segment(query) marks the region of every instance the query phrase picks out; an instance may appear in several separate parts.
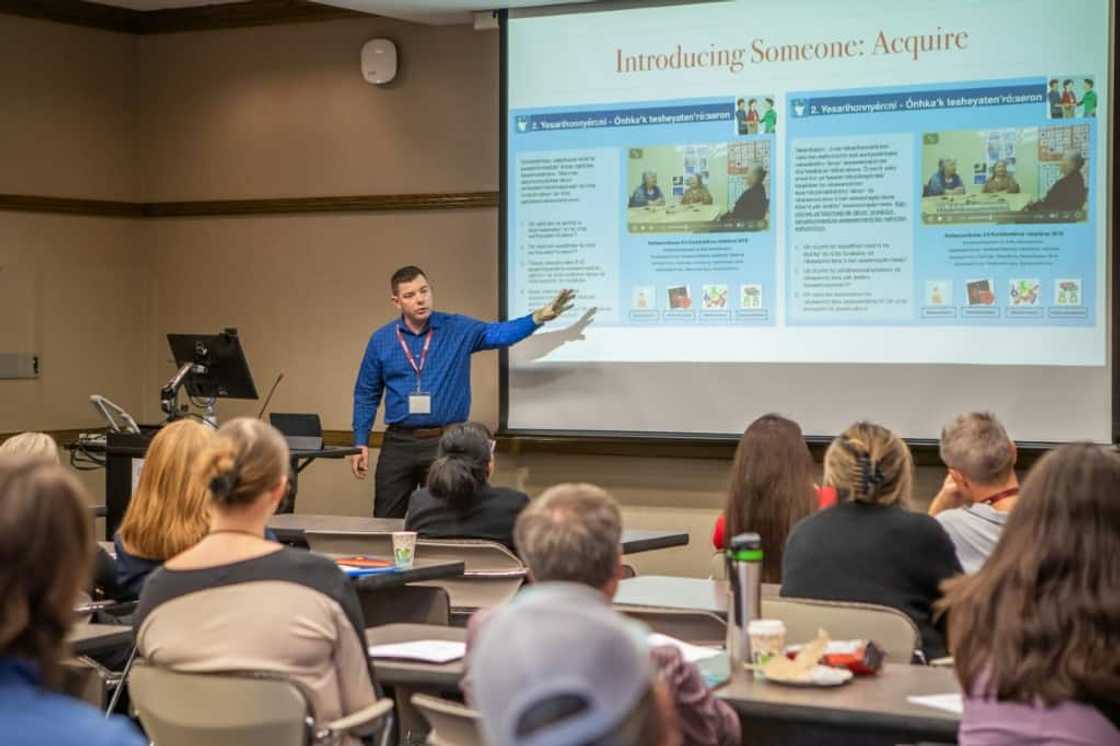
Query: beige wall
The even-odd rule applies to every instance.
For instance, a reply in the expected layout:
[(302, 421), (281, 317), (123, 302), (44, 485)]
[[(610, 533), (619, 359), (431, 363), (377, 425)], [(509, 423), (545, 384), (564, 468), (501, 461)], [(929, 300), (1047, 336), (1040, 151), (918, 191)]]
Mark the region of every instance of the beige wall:
[[(141, 41), (139, 78), (140, 138), (147, 200), (159, 200), (492, 190), (497, 189), (498, 93), (498, 33), (476, 32), (469, 27), (430, 27), (373, 18), (199, 33), (145, 36)], [(358, 55), (365, 40), (384, 36), (397, 42), (401, 63), (399, 77), (389, 86), (375, 87), (362, 81)], [(484, 269), (493, 273), (493, 260)]]
[(139, 197), (136, 142), (138, 42), (134, 36), (0, 14), (0, 132), (0, 193), (6, 193), (132, 201)]
[[(0, 270), (19, 277), (29, 288), (15, 304), (0, 298), (5, 324), (28, 332), (19, 334), (20, 346), (29, 338), (32, 350), (2, 350), (38, 353), (42, 370), (39, 379), (0, 381), (0, 432), (101, 426), (88, 401), (89, 393), (100, 393), (135, 411), (141, 406), (144, 325), (150, 275), (138, 243), (138, 223), (127, 220), (0, 211)], [(137, 41), (133, 36), (0, 15), (0, 193), (131, 201), (139, 197), (136, 143)], [(99, 472), (81, 475), (96, 502), (103, 495), (103, 475)]]

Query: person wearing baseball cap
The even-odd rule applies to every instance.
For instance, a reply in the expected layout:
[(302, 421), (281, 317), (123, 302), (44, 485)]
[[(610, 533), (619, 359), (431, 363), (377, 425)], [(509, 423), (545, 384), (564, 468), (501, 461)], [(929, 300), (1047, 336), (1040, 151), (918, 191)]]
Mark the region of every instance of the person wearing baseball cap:
[(480, 634), (473, 656), (474, 696), (486, 742), (492, 746), (552, 746), (563, 744), (626, 746), (667, 746), (681, 743), (673, 711), (663, 682), (658, 679), (639, 624), (625, 620), (606, 605), (594, 601), (595, 590), (576, 583), (541, 583), (528, 589), (506, 607), (495, 611)]
[[(642, 641), (647, 630), (617, 613), (610, 605), (623, 575), (621, 559), (621, 515), (618, 505), (606, 491), (594, 485), (570, 483), (550, 487), (521, 511), (514, 529), (514, 544), (528, 568), (533, 584), (515, 598), (509, 607), (480, 611), (471, 617), (467, 632), (467, 654), (461, 686), (469, 705), (479, 707), (475, 651), (482, 634), (499, 614), (518, 613), (525, 619), (536, 611), (520, 611), (523, 602), (568, 609), (547, 626), (538, 641), (515, 653), (509, 644), (515, 633), (496, 635), (495, 657), (505, 655), (501, 666), (543, 666), (531, 670), (545, 682), (556, 682), (553, 659), (521, 661), (523, 657), (541, 656), (576, 657), (584, 654), (580, 635), (570, 636), (567, 630), (576, 626), (568, 616), (573, 610), (642, 631), (635, 633)], [(643, 641), (640, 647), (660, 682), (665, 686), (683, 746), (740, 746), (743, 730), (736, 712), (712, 694), (696, 665), (685, 661), (677, 647), (665, 645), (646, 647)], [(624, 668), (606, 653), (590, 652), (580, 665), (586, 665), (588, 680), (614, 689), (612, 676)], [(559, 738), (546, 743), (563, 744), (584, 742)], [(518, 693), (529, 686), (519, 685), (515, 689)], [(646, 739), (642, 745), (658, 743)], [(546, 600), (536, 600), (539, 592)]]

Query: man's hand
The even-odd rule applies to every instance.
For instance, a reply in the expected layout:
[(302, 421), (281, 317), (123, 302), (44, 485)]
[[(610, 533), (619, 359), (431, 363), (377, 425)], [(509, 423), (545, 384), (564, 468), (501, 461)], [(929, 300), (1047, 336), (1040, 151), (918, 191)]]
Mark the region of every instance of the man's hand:
[(943, 511), (962, 507), (966, 502), (965, 496), (961, 493), (955, 481), (951, 475), (947, 474), (940, 491), (935, 497), (929, 507), (929, 515), (934, 516)]
[(359, 446), (362, 452), (351, 456), (351, 468), (356, 479), (365, 479), (369, 471), (368, 458), (368, 446)]
[(568, 289), (563, 289), (552, 302), (533, 312), (533, 320), (538, 325), (553, 320), (563, 313), (572, 308), (575, 295), (574, 290)]

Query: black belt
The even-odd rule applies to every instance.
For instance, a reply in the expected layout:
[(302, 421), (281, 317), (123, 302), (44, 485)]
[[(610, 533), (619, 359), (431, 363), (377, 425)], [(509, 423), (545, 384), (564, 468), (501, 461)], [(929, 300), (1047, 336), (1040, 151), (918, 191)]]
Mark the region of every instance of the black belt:
[(406, 435), (420, 439), (435, 439), (440, 437), (450, 425), (429, 427), (413, 428), (406, 427), (395, 424), (391, 424), (387, 427), (387, 431), (396, 434)]

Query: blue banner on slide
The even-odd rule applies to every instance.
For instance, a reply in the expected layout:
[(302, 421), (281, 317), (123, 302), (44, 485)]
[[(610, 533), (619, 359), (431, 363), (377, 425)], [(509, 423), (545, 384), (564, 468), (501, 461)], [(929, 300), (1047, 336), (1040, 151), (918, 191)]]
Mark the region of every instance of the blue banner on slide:
[(997, 106), (1017, 106), (1025, 104), (1040, 104), (1046, 100), (1046, 87), (1042, 81), (1036, 84), (961, 89), (878, 93), (795, 99), (790, 102), (791, 114), (795, 118), (852, 114), (867, 114)]
[(734, 116), (734, 104), (729, 103), (682, 105), (652, 108), (635, 108), (599, 111), (591, 111), (520, 115), (515, 117), (514, 130), (517, 134), (611, 127), (644, 127), (660, 125), (678, 125), (732, 121)]

